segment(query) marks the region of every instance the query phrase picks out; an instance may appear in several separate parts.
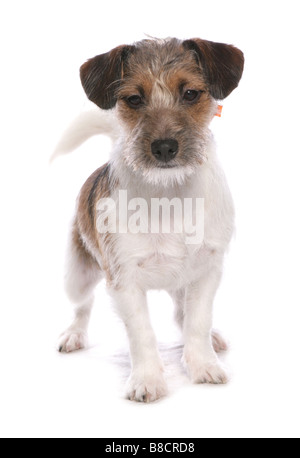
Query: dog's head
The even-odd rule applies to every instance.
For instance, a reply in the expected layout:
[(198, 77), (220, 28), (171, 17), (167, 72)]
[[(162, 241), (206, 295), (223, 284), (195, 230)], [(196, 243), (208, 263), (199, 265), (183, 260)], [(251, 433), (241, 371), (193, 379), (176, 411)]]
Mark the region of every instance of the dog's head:
[(244, 64), (243, 52), (233, 46), (197, 39), (182, 41), (175, 39), (165, 40), (144, 40), (131, 46), (119, 46), (108, 53), (97, 56), (84, 64), (80, 70), (82, 84), (89, 99), (103, 109), (117, 108), (117, 113), (127, 135), (126, 142), (122, 156), (127, 165), (137, 174), (141, 174), (149, 181), (162, 181), (169, 177), (184, 177), (192, 173), (205, 159), (205, 153), (209, 135), (209, 125), (216, 112), (217, 101), (225, 98), (236, 88), (242, 75)]

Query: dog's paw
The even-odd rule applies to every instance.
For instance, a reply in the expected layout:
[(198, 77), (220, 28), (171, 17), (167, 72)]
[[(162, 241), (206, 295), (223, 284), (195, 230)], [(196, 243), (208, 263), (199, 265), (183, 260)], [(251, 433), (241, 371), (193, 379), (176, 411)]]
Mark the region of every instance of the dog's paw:
[(69, 329), (64, 333), (60, 336), (57, 346), (58, 351), (61, 352), (69, 353), (75, 351), (85, 348), (87, 345), (87, 335), (83, 332)]
[(198, 384), (225, 384), (229, 382), (229, 378), (225, 370), (219, 361), (216, 355), (211, 354), (204, 358), (200, 358), (193, 352), (187, 353), (187, 351), (184, 355), (183, 362), (190, 377), (193, 383)]
[(212, 333), (212, 341), (215, 352), (218, 353), (223, 352), (228, 350), (229, 346), (225, 339), (222, 336), (217, 330), (213, 330)]
[(148, 403), (153, 402), (167, 395), (167, 386), (163, 376), (160, 371), (146, 375), (146, 374), (142, 372), (133, 372), (130, 377), (129, 381), (127, 383), (126, 392), (126, 396), (128, 400)]
[(193, 368), (190, 372), (192, 382), (196, 384), (224, 384), (228, 383), (229, 379), (227, 374), (225, 370), (220, 363), (206, 363), (200, 364), (198, 368)]

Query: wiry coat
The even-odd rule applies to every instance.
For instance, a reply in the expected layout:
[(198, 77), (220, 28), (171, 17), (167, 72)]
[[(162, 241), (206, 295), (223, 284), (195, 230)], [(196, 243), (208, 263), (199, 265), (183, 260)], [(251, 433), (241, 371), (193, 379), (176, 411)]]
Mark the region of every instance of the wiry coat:
[[(76, 306), (75, 322), (61, 337), (59, 347), (60, 351), (70, 351), (85, 346), (87, 324), (92, 304), (94, 287), (104, 276), (117, 309), (125, 322), (130, 342), (132, 361), (132, 371), (127, 390), (130, 399), (148, 401), (157, 399), (167, 393), (154, 335), (149, 320), (146, 301), (146, 292), (151, 289), (164, 289), (170, 293), (175, 303), (177, 320), (182, 328), (184, 336), (184, 362), (193, 381), (199, 383), (223, 383), (228, 379), (214, 351), (226, 347), (219, 334), (212, 332), (212, 303), (221, 278), (223, 259), (234, 229), (234, 209), (228, 185), (218, 162), (209, 125), (217, 110), (217, 99), (225, 98), (237, 86), (242, 74), (244, 61), (242, 53), (232, 46), (209, 42), (199, 39), (183, 41), (169, 39), (165, 40), (146, 40), (131, 46), (121, 46), (106, 54), (95, 57), (81, 67), (82, 84), (89, 98), (104, 110), (113, 109), (119, 126), (109, 125), (112, 131), (118, 130), (119, 136), (113, 150), (110, 162), (95, 172), (84, 185), (79, 196), (70, 247), (70, 261), (67, 276), (67, 289)], [(109, 231), (101, 234), (98, 229), (99, 201), (109, 198), (114, 201), (118, 210), (119, 197), (122, 190), (127, 190), (128, 199), (143, 199), (148, 205), (150, 218), (152, 198), (177, 199), (204, 198), (204, 237), (199, 244), (187, 244), (185, 231), (168, 233), (148, 231), (133, 233), (127, 230)], [(173, 139), (179, 147), (174, 157), (166, 162), (152, 154), (155, 140)], [(174, 227), (179, 223), (174, 215)], [(117, 210), (117, 227), (120, 223)]]

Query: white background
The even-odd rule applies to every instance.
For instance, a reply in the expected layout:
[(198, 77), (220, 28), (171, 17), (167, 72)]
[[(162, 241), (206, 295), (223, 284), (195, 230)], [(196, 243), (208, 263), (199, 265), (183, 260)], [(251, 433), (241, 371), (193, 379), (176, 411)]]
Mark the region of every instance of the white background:
[[(115, 1), (108, 2), (87, 0), (15, 1), (0, 2), (1, 66), (0, 78), (1, 142), (0, 192), (1, 204), (0, 435), (6, 437), (207, 437), (300, 437), (299, 408), (299, 338), (300, 304), (299, 285), (300, 233), (299, 210), (300, 185), (299, 108), (299, 2), (290, 0), (228, 1)], [(123, 398), (124, 383), (130, 371), (127, 341), (122, 325), (115, 316), (103, 285), (99, 289), (91, 327), (89, 349), (72, 355), (61, 355), (55, 352), (56, 337), (69, 324), (71, 309), (63, 293), (62, 282), (65, 241), (75, 199), (81, 185), (91, 172), (107, 160), (110, 147), (108, 139), (94, 138), (70, 156), (62, 158), (49, 168), (48, 159), (63, 129), (87, 104), (78, 76), (78, 68), (88, 58), (121, 44), (141, 40), (146, 34), (159, 37), (202, 38), (234, 44), (244, 51), (246, 58), (245, 74), (239, 88), (225, 101), (223, 117), (212, 122), (220, 154), (235, 200), (237, 212), (237, 234), (227, 260), (224, 281), (216, 299), (215, 312), (216, 324), (231, 341), (231, 350), (223, 359), (232, 374), (232, 382), (226, 387), (192, 386), (181, 367), (180, 337), (172, 318), (172, 304), (164, 293), (150, 294), (151, 316), (165, 364), (170, 393), (168, 398), (152, 405), (130, 403)]]

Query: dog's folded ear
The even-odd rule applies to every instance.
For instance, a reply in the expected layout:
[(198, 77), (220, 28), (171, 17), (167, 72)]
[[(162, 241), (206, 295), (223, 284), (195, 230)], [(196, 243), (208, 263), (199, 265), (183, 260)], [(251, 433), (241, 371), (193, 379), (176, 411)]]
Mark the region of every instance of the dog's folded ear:
[(128, 46), (124, 45), (116, 48), (107, 53), (94, 57), (81, 66), (80, 71), (80, 76), (83, 87), (89, 99), (101, 108), (104, 109), (110, 109), (114, 107), (117, 101), (116, 92), (122, 79), (124, 71), (124, 66), (130, 54), (134, 51), (134, 46)]
[(217, 43), (196, 38), (196, 39), (187, 40), (183, 42), (183, 48), (194, 51), (198, 63), (201, 67), (208, 84), (211, 95), (216, 99), (221, 100), (225, 98), (237, 87), (242, 75), (244, 67), (244, 55), (239, 49), (231, 45)]

